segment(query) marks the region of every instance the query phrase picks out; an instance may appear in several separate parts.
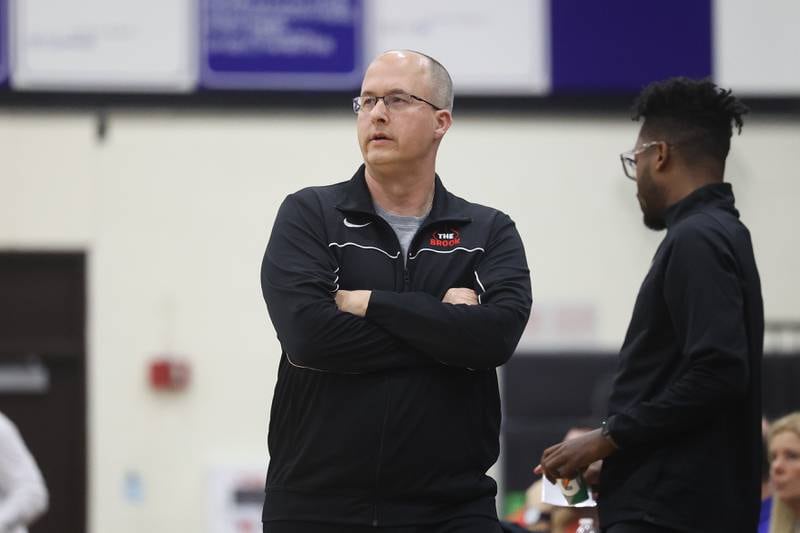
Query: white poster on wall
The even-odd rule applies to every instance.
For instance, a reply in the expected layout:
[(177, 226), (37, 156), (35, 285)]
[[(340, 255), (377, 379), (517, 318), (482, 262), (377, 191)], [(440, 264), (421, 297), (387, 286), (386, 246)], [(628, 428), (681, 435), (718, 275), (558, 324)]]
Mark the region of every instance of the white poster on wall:
[(195, 87), (197, 75), (197, 0), (138, 0), (134, 2), (127, 0), (12, 0), (10, 17), (12, 57), (11, 83), (17, 89), (98, 91), (105, 90), (144, 91), (186, 91)]
[(501, 3), (494, 3), (483, 0), (441, 0), (434, 2), (423, 0), (408, 0), (401, 2), (386, 0), (365, 1), (365, 16), (367, 32), (367, 63), (379, 53), (392, 49), (414, 49), (435, 57), (447, 68), (453, 77), (456, 94), (503, 95), (507, 94), (536, 95), (548, 94), (550, 88), (550, 28), (548, 2), (544, 0), (505, 0)]
[(214, 533), (260, 533), (262, 529), (261, 517), (264, 499), (264, 492), (266, 473), (266, 467), (262, 464), (254, 464), (250, 466), (236, 465), (219, 465), (212, 468), (209, 477), (209, 532)]
[(714, 79), (720, 86), (733, 89), (739, 95), (755, 94), (762, 96), (796, 96), (800, 91), (800, 70), (797, 66), (797, 53), (800, 49), (800, 33), (797, 29), (800, 18), (800, 3), (796, 0), (775, 0), (768, 2), (734, 2), (718, 0), (713, 4), (714, 22)]

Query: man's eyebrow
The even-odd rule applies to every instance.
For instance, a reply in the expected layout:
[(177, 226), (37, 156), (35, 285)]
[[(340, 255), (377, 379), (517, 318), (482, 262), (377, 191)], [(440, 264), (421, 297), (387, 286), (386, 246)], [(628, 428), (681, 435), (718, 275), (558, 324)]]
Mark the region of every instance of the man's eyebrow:
[[(400, 88), (392, 88), (383, 94), (410, 94), (406, 89)], [(376, 96), (376, 92), (367, 90), (361, 93), (361, 96)]]

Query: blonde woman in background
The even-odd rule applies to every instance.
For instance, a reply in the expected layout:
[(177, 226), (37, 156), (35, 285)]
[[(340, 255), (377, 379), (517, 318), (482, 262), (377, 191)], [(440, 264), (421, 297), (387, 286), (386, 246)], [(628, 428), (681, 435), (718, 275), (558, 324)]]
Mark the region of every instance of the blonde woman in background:
[(800, 412), (796, 412), (777, 420), (770, 427), (768, 437), (771, 482), (773, 490), (773, 504), (770, 519), (769, 533), (800, 533)]

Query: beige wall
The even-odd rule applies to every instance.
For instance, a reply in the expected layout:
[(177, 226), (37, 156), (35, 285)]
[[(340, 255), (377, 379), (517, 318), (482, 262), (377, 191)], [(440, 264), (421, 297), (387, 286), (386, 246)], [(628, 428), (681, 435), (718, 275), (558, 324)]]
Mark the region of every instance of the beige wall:
[[(92, 533), (208, 531), (207, 476), (213, 464), (264, 463), (269, 407), (280, 353), (259, 292), (259, 265), (274, 214), (284, 195), (305, 186), (348, 179), (359, 162), (352, 117), (345, 114), (238, 113), (111, 113), (109, 136), (102, 144), (95, 139), (93, 117), (88, 114), (34, 114), (5, 112), (0, 115), (0, 249), (85, 249), (89, 258), (89, 438), (90, 524)], [(624, 118), (459, 115), (442, 147), (438, 170), (453, 193), (506, 210), (517, 222), (532, 267), (535, 305), (543, 320), (561, 308), (591, 310), (590, 333), (572, 337), (551, 329), (542, 343), (532, 331), (525, 346), (578, 343), (612, 351), (620, 345), (637, 289), (661, 236), (643, 228), (632, 182), (623, 178), (617, 154), (633, 145), (637, 126)], [(796, 205), (800, 197), (800, 121), (761, 120), (752, 120), (734, 143), (728, 171), (744, 220), (751, 228), (762, 277), (767, 318), (800, 320), (800, 251), (795, 233), (800, 221)], [(182, 354), (192, 362), (193, 383), (186, 392), (173, 395), (154, 394), (146, 385), (146, 362), (163, 352)], [(137, 505), (123, 499), (123, 480), (129, 471), (141, 474), (145, 498)]]

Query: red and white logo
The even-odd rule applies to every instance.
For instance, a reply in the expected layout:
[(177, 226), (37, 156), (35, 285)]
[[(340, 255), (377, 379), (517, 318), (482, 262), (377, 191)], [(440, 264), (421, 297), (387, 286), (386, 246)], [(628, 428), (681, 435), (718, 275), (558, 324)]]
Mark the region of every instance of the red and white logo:
[(453, 248), (461, 243), (459, 231), (452, 229), (450, 230), (435, 230), (431, 236), (428, 245), (443, 248)]

